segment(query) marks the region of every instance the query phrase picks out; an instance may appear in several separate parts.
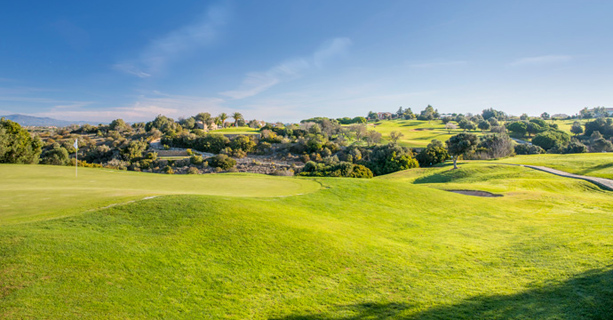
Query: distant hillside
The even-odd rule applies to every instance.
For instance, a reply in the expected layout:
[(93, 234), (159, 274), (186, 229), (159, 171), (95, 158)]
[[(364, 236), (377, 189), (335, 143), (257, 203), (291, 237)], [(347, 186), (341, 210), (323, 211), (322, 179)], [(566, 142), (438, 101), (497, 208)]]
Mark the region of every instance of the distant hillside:
[(59, 120), (51, 118), (45, 117), (38, 117), (16, 114), (12, 115), (0, 116), (0, 118), (5, 118), (12, 121), (16, 122), (23, 126), (49, 126), (62, 127), (71, 125), (75, 124), (79, 125), (88, 124), (97, 124), (99, 123), (84, 121), (73, 121)]

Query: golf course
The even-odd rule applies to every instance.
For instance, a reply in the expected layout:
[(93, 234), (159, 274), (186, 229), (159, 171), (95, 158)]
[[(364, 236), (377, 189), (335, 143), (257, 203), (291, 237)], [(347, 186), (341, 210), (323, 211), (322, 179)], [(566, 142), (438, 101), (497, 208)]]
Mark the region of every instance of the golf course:
[[(613, 194), (585, 181), (566, 178), (527, 168), (492, 162), (460, 162), (458, 171), (447, 163), (430, 168), (410, 169), (370, 179), (274, 177), (251, 174), (165, 175), (98, 169), (80, 169), (78, 179), (72, 167), (0, 164), (0, 319), (34, 319), (38, 317), (71, 319), (435, 319), (609, 319), (613, 309)], [(611, 154), (581, 154), (555, 168), (610, 178)], [(554, 165), (553, 154), (502, 159), (506, 162)], [(448, 192), (459, 190), (481, 191), (498, 197), (481, 197)]]

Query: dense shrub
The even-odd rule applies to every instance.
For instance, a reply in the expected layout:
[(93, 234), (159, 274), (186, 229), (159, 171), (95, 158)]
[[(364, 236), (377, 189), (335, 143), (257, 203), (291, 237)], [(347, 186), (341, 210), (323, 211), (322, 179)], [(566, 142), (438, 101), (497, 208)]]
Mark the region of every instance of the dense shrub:
[(210, 158), (206, 158), (209, 165), (216, 168), (220, 168), (224, 170), (228, 170), (236, 165), (236, 160), (233, 159), (223, 154), (219, 154), (215, 156)]
[(435, 139), (431, 141), (432, 142), (415, 157), (419, 163), (420, 167), (424, 167), (431, 166), (436, 164), (441, 163), (449, 159), (450, 157), (446, 149), (441, 141)]
[(32, 138), (30, 134), (17, 123), (3, 118), (0, 121), (0, 163), (38, 163), (43, 144), (39, 137)]
[(555, 130), (548, 130), (550, 131), (543, 132), (536, 135), (532, 140), (532, 144), (539, 146), (546, 150), (549, 150), (555, 148), (561, 149), (566, 147), (570, 141), (570, 136), (566, 133), (561, 131)]
[(375, 175), (381, 175), (407, 169), (419, 167), (418, 161), (414, 159), (411, 151), (404, 147), (394, 144), (388, 144), (390, 145), (375, 146), (368, 154), (368, 158), (362, 164), (369, 168)]
[(587, 146), (582, 143), (578, 141), (571, 141), (567, 147), (565, 151), (565, 153), (586, 153), (588, 150)]
[(45, 150), (42, 155), (42, 163), (46, 164), (55, 165), (66, 165), (70, 164), (70, 159), (68, 151), (57, 143), (54, 143), (51, 149)]
[(364, 178), (372, 178), (373, 174), (371, 170), (364, 166), (346, 162), (341, 162), (334, 164), (316, 163), (312, 161), (308, 161), (305, 165), (299, 175), (304, 176), (316, 176), (339, 177)]
[(539, 146), (534, 145), (525, 143), (527, 144), (519, 144), (514, 147), (515, 151), (516, 154), (521, 155), (539, 154), (543, 154), (547, 152), (544, 149)]

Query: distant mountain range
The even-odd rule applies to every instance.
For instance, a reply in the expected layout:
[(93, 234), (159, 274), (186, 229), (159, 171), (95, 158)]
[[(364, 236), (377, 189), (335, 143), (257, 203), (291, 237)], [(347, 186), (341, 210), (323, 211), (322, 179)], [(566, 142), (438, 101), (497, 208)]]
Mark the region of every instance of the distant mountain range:
[(0, 118), (4, 118), (18, 123), (22, 126), (48, 126), (63, 127), (75, 124), (77, 125), (92, 124), (99, 124), (97, 122), (85, 121), (73, 121), (59, 120), (51, 118), (45, 117), (38, 117), (16, 114), (11, 115), (0, 116)]

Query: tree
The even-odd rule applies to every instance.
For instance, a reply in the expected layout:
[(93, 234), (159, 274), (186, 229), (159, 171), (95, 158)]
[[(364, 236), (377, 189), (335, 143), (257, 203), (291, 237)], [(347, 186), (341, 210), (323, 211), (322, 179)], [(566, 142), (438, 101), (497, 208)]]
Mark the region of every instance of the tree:
[(363, 164), (370, 169), (375, 175), (381, 175), (417, 167), (419, 166), (418, 162), (414, 159), (411, 150), (393, 143), (388, 145), (381, 145), (374, 147), (368, 155), (368, 161)]
[(46, 164), (55, 165), (67, 165), (70, 163), (70, 159), (68, 151), (58, 143), (54, 143), (51, 149), (45, 151), (42, 155), (42, 163)]
[(222, 128), (225, 128), (225, 120), (228, 119), (228, 115), (225, 113), (221, 113), (218, 117), (222, 125)]
[(504, 120), (505, 117), (506, 119), (506, 115), (505, 113), (501, 111), (495, 110), (493, 108), (489, 108), (482, 111), (482, 117), (486, 120), (493, 118), (500, 120)]
[(362, 141), (362, 140), (365, 136), (367, 133), (367, 128), (365, 124), (357, 124), (359, 125), (355, 125), (351, 126), (351, 131), (353, 131), (355, 135), (356, 141), (356, 143)]
[(478, 125), (478, 128), (482, 130), (482, 131), (489, 130), (491, 126), (489, 122), (485, 120), (481, 120)]
[(545, 112), (541, 114), (541, 118), (544, 120), (549, 120), (551, 118), (549, 114), (546, 112)]
[(210, 113), (206, 112), (202, 112), (204, 113), (199, 113), (194, 117), (196, 121), (200, 121), (204, 123), (206, 125), (211, 118), (211, 117)]
[(404, 136), (404, 134), (398, 131), (392, 131), (390, 134), (390, 139), (395, 145), (400, 138)]
[(434, 109), (431, 105), (429, 105), (422, 111), (418, 117), (418, 120), (426, 120), (430, 122), (430, 121), (435, 119), (439, 117), (438, 111)]
[(527, 130), (527, 126), (526, 122), (520, 121), (515, 121), (517, 122), (508, 123), (506, 126), (507, 129), (518, 136), (522, 137), (526, 134)]
[(457, 161), (458, 157), (467, 153), (471, 151), (475, 150), (479, 140), (477, 136), (473, 134), (465, 133), (461, 133), (453, 136), (448, 140), (446, 142), (449, 154), (453, 156), (453, 161), (454, 169), (457, 169)]
[(553, 148), (561, 149), (566, 147), (570, 141), (570, 137), (567, 133), (560, 131), (553, 130), (549, 130), (538, 134), (531, 140), (533, 144), (541, 147), (545, 150), (549, 150)]
[(377, 113), (373, 112), (374, 111), (369, 111), (367, 117), (370, 120), (377, 120), (378, 118), (378, 117)]
[(109, 128), (110, 130), (114, 130), (120, 132), (129, 131), (131, 127), (128, 124), (127, 125), (123, 119), (115, 119), (109, 124)]
[(529, 120), (529, 116), (525, 113), (524, 113), (520, 116), (520, 120)]
[(449, 122), (445, 125), (445, 127), (448, 131), (450, 134), (452, 129), (454, 130), (458, 128), (458, 126), (456, 124)]
[(38, 163), (43, 144), (38, 136), (32, 138), (30, 134), (17, 123), (12, 121), (1, 118), (0, 121), (0, 163), (22, 163), (27, 164)]
[(442, 142), (438, 140), (434, 139), (428, 146), (419, 153), (416, 157), (421, 167), (426, 167), (441, 163), (449, 159), (450, 157)]
[(239, 120), (243, 120), (244, 119), (242, 114), (238, 112), (234, 112), (231, 116), (234, 120), (234, 126), (237, 127), (238, 127), (238, 124)]
[(380, 142), (382, 135), (381, 133), (374, 130), (371, 130), (367, 132), (366, 137), (367, 143), (369, 146), (373, 146)]
[(582, 134), (584, 130), (583, 129), (580, 122), (576, 121), (575, 121), (572, 126), (570, 130), (570, 131), (576, 135)]
[(471, 121), (463, 117), (459, 123), (459, 127), (465, 130), (472, 130), (476, 129), (476, 128), (475, 124)]

